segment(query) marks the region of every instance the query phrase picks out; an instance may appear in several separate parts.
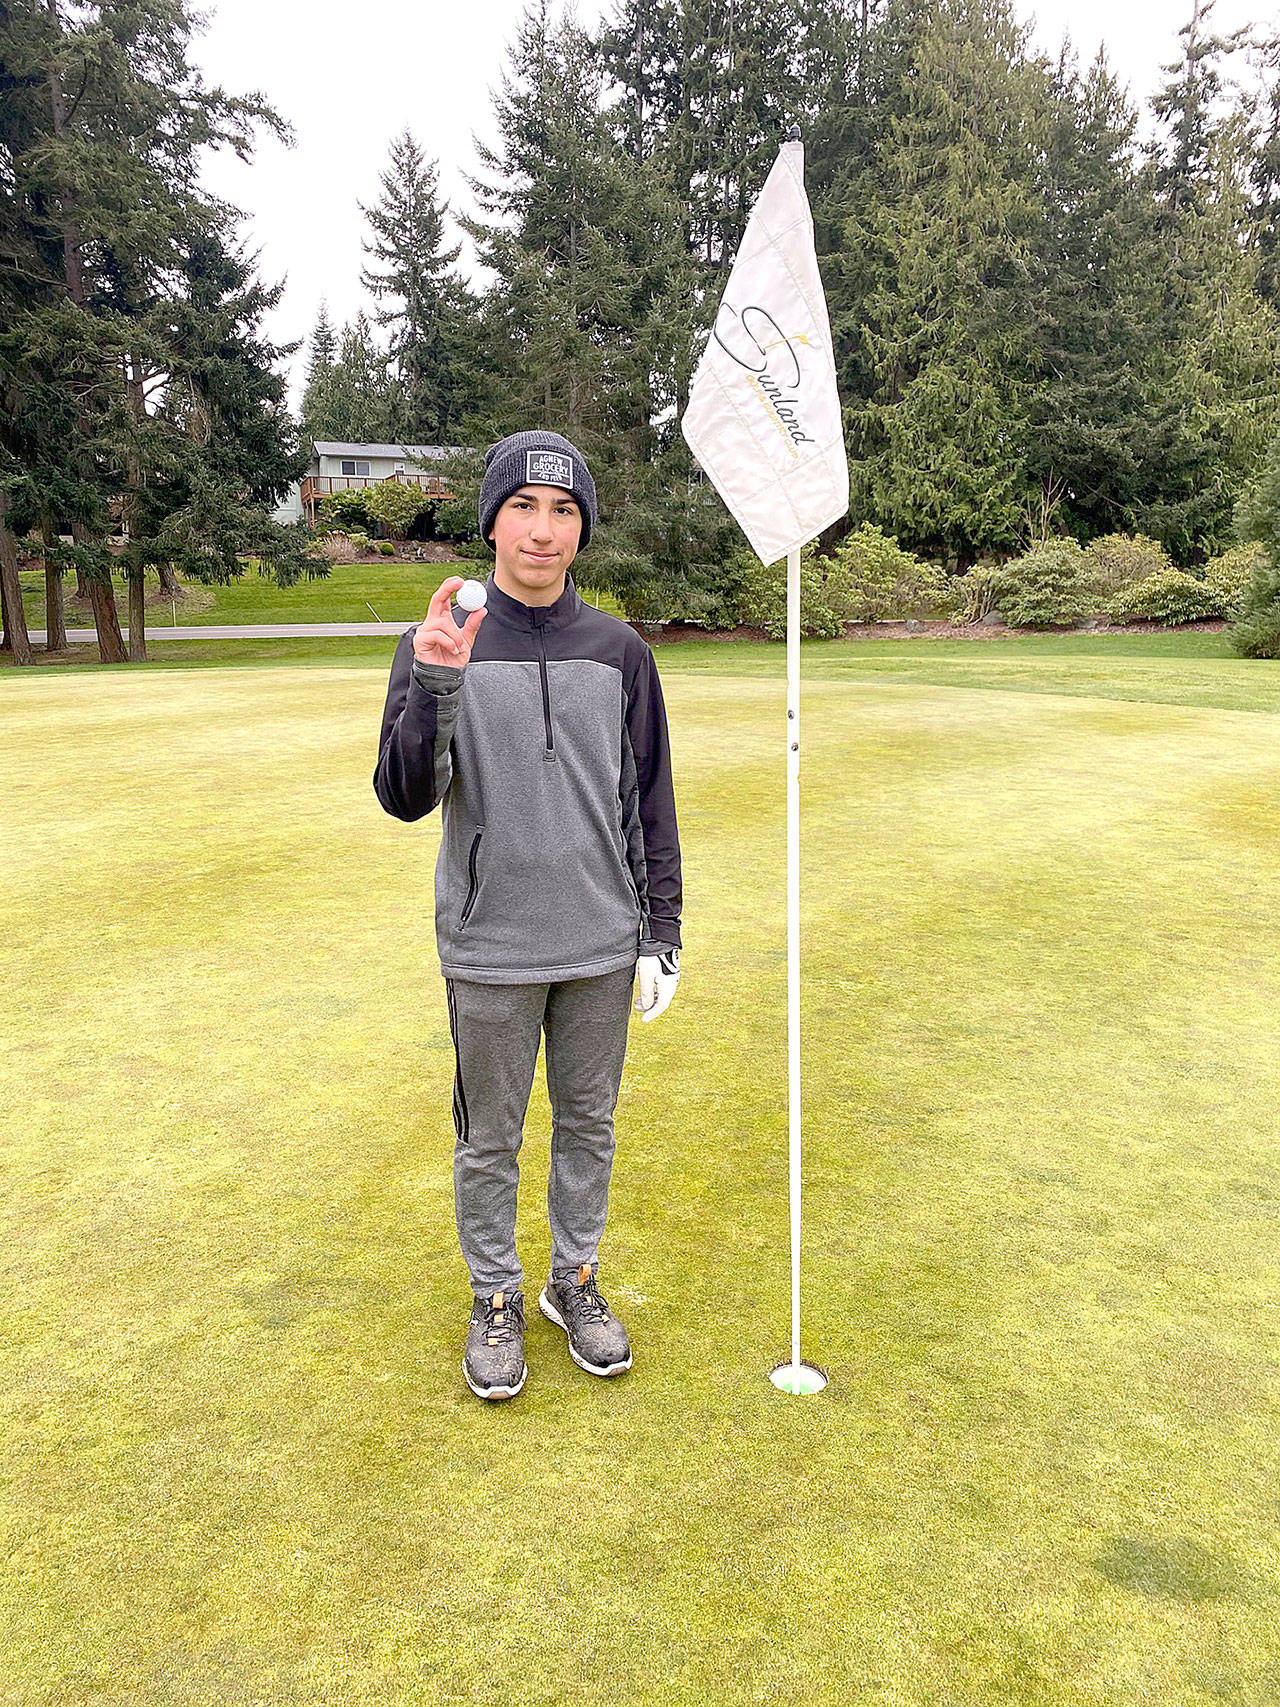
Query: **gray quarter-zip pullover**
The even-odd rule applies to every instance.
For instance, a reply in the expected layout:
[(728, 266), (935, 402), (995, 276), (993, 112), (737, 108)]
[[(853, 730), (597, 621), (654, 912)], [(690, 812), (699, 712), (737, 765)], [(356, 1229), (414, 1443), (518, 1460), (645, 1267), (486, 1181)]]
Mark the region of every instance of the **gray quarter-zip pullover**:
[[(465, 669), (425, 665), (413, 658), (413, 628), (401, 637), (392, 666), (373, 788), (387, 812), (410, 822), (442, 805), (442, 840), (435, 873), (435, 919), (441, 968), (446, 976), (492, 983), (550, 982), (603, 974), (635, 962), (637, 954), (680, 944), (681, 867), (664, 702), (651, 648), (629, 625), (583, 602), (569, 574), (562, 594), (548, 607), (530, 607), (504, 593), (489, 574), (487, 614)], [(468, 613), (454, 609), (454, 622), (461, 628)]]

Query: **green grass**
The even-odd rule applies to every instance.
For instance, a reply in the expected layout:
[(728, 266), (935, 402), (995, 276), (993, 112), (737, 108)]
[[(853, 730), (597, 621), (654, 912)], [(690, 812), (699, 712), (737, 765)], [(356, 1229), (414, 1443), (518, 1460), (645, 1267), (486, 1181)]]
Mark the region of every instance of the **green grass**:
[[(662, 652), (687, 873), (685, 978), (669, 1015), (632, 1030), (602, 1284), (632, 1330), (636, 1368), (614, 1384), (583, 1375), (535, 1311), (525, 1394), (488, 1410), (466, 1393), (458, 1366), (468, 1297), (451, 1218), (450, 1038), (434, 949), (431, 873), (439, 819), (408, 827), (383, 816), (369, 787), (387, 660), (341, 666), (10, 672), (0, 690), (6, 1153), (3, 1203), (5, 1569), (0, 1701), (47, 1707), (252, 1703), (872, 1703), (895, 1707), (1276, 1702), (1278, 1411), (1280, 740), (1272, 667), (1172, 649), (1163, 657), (1094, 648), (807, 649), (804, 709), (805, 1351), (832, 1376), (825, 1396), (792, 1400), (765, 1378), (788, 1345), (782, 649), (675, 648)], [(519, 1241), (532, 1288), (544, 1265), (549, 1107), (539, 1078), (528, 1121)]]
[[(487, 574), (490, 565), (465, 562), (410, 564), (373, 560), (356, 564), (333, 565), (329, 576), (282, 589), (250, 568), (241, 578), (224, 586), (192, 586), (193, 601), (176, 606), (179, 626), (374, 621), (405, 624), (425, 617), (427, 601), (443, 579), (452, 574)], [(43, 630), (46, 618), (43, 573), (27, 571), (21, 577), (28, 626)], [(92, 628), (92, 615), (69, 598), (75, 582), (67, 578), (66, 626)], [(148, 624), (157, 627), (173, 626), (173, 609), (168, 602), (147, 603)], [(128, 626), (127, 588), (117, 583), (117, 605), (122, 623)], [(601, 598), (602, 608), (617, 610), (607, 596)]]
[[(1032, 694), (1060, 694), (1153, 703), (1216, 706), (1224, 709), (1280, 711), (1280, 661), (1243, 659), (1232, 654), (1222, 632), (1154, 631), (1144, 634), (1019, 634), (990, 639), (804, 641), (801, 650), (804, 681), (874, 681)], [(399, 632), (383, 637), (272, 639), (149, 642), (147, 669), (195, 669), (312, 663), (386, 669)], [(765, 642), (696, 640), (656, 645), (662, 669), (675, 668), (683, 674), (782, 680), (786, 668), (784, 646)], [(65, 658), (36, 669), (120, 669), (98, 665), (96, 646), (73, 647)]]

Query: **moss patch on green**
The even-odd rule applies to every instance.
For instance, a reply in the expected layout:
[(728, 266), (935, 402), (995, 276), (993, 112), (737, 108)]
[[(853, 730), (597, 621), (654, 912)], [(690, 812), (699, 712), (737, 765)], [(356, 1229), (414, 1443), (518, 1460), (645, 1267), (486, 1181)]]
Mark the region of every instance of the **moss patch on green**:
[[(584, 1375), (534, 1309), (526, 1392), (505, 1408), (474, 1401), (459, 1371), (469, 1296), (452, 1224), (449, 1030), (434, 945), (431, 873), (440, 821), (406, 827), (382, 815), (370, 788), (387, 655), (374, 667), (11, 673), (0, 692), (4, 1181), (4, 1699), (50, 1707), (247, 1703), (883, 1703), (887, 1705), (1269, 1702), (1277, 1696), (1277, 1324), (1280, 717), (1177, 703), (1189, 662), (1136, 657), (1123, 695), (813, 672), (803, 695), (805, 1353), (832, 1376), (824, 1396), (787, 1398), (766, 1377), (788, 1351), (783, 692), (780, 673), (700, 671), (676, 647), (663, 656), (687, 877), (685, 977), (669, 1015), (634, 1032), (617, 1115), (619, 1150), (600, 1280), (633, 1334), (636, 1368), (610, 1384)], [(519, 1239), (532, 1295), (543, 1276), (549, 1109), (540, 1076), (528, 1119)]]

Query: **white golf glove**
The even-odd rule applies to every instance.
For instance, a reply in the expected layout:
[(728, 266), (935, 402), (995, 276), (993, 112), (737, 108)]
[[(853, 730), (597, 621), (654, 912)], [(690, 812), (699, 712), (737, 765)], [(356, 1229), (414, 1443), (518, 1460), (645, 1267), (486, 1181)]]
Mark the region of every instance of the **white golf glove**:
[(680, 975), (678, 948), (666, 948), (659, 954), (641, 954), (637, 960), (638, 992), (635, 1008), (646, 1022), (656, 1018), (665, 1011), (675, 994)]

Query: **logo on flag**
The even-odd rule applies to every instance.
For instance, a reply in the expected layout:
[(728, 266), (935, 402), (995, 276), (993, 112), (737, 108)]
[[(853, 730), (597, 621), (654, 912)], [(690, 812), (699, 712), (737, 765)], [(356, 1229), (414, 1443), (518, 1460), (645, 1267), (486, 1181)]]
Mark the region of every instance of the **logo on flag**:
[(526, 453), (527, 462), (526, 482), (534, 484), (553, 484), (572, 489), (572, 463), (569, 455), (549, 450), (531, 450)]
[(807, 411), (799, 396), (803, 383), (802, 363), (793, 345), (814, 348), (810, 331), (786, 335), (766, 307), (753, 303), (740, 311), (731, 304), (725, 292), (711, 334), (722, 350), (750, 376), (749, 385), (760, 402), (766, 418), (791, 442), (794, 456), (800, 455), (797, 445), (816, 442), (813, 435), (803, 430)]
[(689, 447), (765, 565), (799, 548), (848, 511), (848, 469), (828, 316), (815, 250), (812, 219), (803, 183), (803, 144), (799, 141), (784, 142), (752, 211), (693, 381), (681, 428)]

